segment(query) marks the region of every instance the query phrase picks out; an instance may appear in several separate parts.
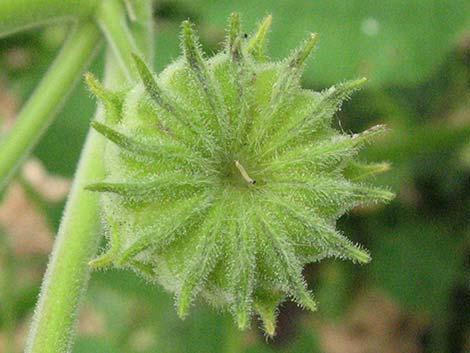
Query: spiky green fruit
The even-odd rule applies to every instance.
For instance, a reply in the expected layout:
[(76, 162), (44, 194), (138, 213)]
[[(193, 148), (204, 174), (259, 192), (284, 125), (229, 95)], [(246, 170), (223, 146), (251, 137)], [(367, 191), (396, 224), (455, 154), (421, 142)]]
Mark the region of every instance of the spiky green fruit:
[(375, 136), (385, 131), (381, 125), (351, 136), (331, 128), (332, 117), (342, 104), (365, 80), (361, 79), (340, 84), (319, 93), (301, 88), (300, 78), (305, 61), (313, 49), (317, 36), (313, 34), (285, 60), (278, 62), (269, 61), (264, 51), (264, 44), (271, 17), (267, 17), (252, 36), (247, 37), (241, 32), (238, 14), (233, 14), (230, 18), (225, 50), (206, 60), (190, 22), (183, 22), (181, 36), (183, 55), (156, 78), (139, 57), (134, 58), (142, 82), (123, 92), (108, 92), (89, 75), (88, 80), (90, 87), (102, 101), (107, 112), (106, 123), (93, 122), (93, 127), (109, 140), (106, 152), (107, 179), (87, 187), (102, 194), (102, 206), (109, 243), (108, 251), (90, 263), (95, 266), (112, 265), (131, 268), (175, 293), (178, 315), (184, 317), (198, 293), (215, 305), (231, 311), (241, 329), (248, 327), (253, 312), (260, 314), (268, 334), (274, 334), (277, 305), (287, 297), (310, 310), (315, 310), (316, 304), (301, 275), (304, 264), (332, 256), (365, 263), (370, 260), (369, 254), (335, 229), (335, 221), (349, 209), (363, 203), (388, 201), (394, 196), (389, 191), (364, 184), (360, 178), (384, 169), (384, 165), (369, 165), (356, 162), (355, 158), (360, 149)]

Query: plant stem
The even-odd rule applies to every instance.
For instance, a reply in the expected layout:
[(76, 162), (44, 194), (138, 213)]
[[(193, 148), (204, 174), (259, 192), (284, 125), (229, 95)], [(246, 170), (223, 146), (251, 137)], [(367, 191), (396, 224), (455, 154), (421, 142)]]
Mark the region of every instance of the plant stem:
[(83, 23), (78, 25), (71, 34), (46, 74), (22, 109), (13, 127), (0, 142), (0, 191), (4, 188), (24, 160), (28, 156), (39, 140), (43, 133), (53, 120), (61, 105), (80, 77), (81, 73), (93, 57), (99, 43), (100, 35), (98, 28), (92, 23)]
[(131, 54), (140, 52), (136, 42), (126, 20), (126, 9), (121, 1), (113, 0), (103, 1), (98, 11), (97, 16), (97, 21), (105, 36), (118, 62), (125, 73), (127, 78), (130, 82), (135, 81), (138, 77), (136, 70), (135, 70)]
[(153, 67), (154, 46), (153, 29), (153, 20), (152, 5), (151, 1), (145, 0), (133, 0), (131, 2), (135, 16), (135, 19), (131, 22), (130, 27), (135, 39), (137, 45), (145, 56), (150, 66)]
[(5, 352), (14, 352), (15, 341), (16, 311), (15, 305), (16, 285), (15, 279), (16, 267), (15, 259), (13, 254), (13, 250), (10, 245), (8, 235), (4, 233), (2, 229), (0, 229), (0, 259), (1, 263), (0, 274), (0, 294), (3, 323), (2, 327), (4, 335), (4, 348)]
[[(26, 348), (26, 353), (57, 353), (70, 352), (75, 324), (78, 312), (78, 306), (87, 286), (89, 275), (89, 268), (88, 263), (96, 253), (100, 236), (98, 232), (99, 224), (98, 196), (94, 193), (84, 190), (85, 185), (104, 176), (103, 160), (104, 138), (91, 129), (88, 134), (62, 220), (41, 290)], [(123, 84), (124, 76), (115, 59), (108, 53), (106, 62), (105, 85), (111, 87)], [(112, 28), (123, 19), (113, 17), (117, 13), (113, 12), (107, 20)], [(151, 36), (151, 32), (141, 32), (139, 43), (143, 43), (151, 39), (144, 40), (146, 36)], [(100, 108), (95, 119), (103, 119), (103, 112)], [(151, 14), (151, 0), (145, 0), (148, 4), (148, 10)], [(129, 43), (133, 43), (133, 39), (130, 33), (130, 39)], [(131, 72), (128, 65), (126, 71)], [(136, 16), (143, 15), (137, 12)]]
[[(61, 223), (46, 273), (43, 282), (39, 299), (35, 313), (25, 352), (30, 353), (55, 353), (70, 352), (74, 326), (78, 311), (78, 304), (85, 291), (89, 276), (89, 269), (87, 265), (96, 252), (99, 239), (98, 196), (94, 193), (83, 190), (85, 185), (104, 176), (104, 169), (102, 161), (105, 139), (93, 130), (90, 130), (87, 137)], [(106, 65), (106, 73), (105, 84), (111, 86), (122, 81), (119, 68), (108, 54)], [(102, 120), (103, 110), (99, 108), (95, 119)]]
[(0, 0), (0, 38), (9, 34), (37, 26), (53, 22), (57, 22), (71, 20), (75, 20), (79, 18), (83, 19), (89, 16), (95, 12), (96, 8), (100, 1), (94, 0)]

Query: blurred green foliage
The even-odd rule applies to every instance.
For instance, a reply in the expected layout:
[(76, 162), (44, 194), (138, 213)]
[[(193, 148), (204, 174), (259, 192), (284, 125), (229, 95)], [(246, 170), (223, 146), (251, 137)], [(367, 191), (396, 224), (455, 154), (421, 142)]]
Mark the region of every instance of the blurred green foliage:
[(268, 13), (272, 14), (275, 20), (273, 24), (271, 46), (274, 57), (283, 57), (310, 32), (319, 32), (322, 38), (314, 63), (306, 69), (306, 77), (311, 81), (328, 84), (359, 76), (368, 76), (374, 85), (413, 83), (421, 81), (433, 71), (443, 60), (446, 52), (457, 39), (457, 35), (469, 24), (470, 5), (468, 1), (460, 0), (449, 1), (435, 0), (398, 0), (390, 1), (354, 0), (346, 1), (342, 0), (316, 1), (308, 0), (286, 1), (259, 0), (255, 1), (241, 0), (236, 2), (225, 0), (191, 0), (182, 2), (210, 26), (222, 28), (226, 14), (235, 11), (241, 12), (246, 23), (252, 24)]
[[(356, 266), (338, 261), (328, 261), (307, 267), (305, 273), (320, 302), (318, 313), (308, 314), (287, 303), (281, 311), (279, 332), (274, 341), (267, 341), (257, 329), (259, 322), (254, 322), (250, 332), (238, 332), (227, 316), (203, 305), (197, 305), (185, 321), (178, 320), (173, 305), (173, 298), (159, 287), (145, 283), (132, 273), (112, 271), (94, 273), (83, 309), (95, 313), (103, 322), (98, 321), (96, 332), (80, 333), (73, 353), (198, 352), (321, 352), (321, 327), (327, 323), (342, 323), (350, 319), (352, 306), (365, 290), (374, 289), (392, 301), (402, 311), (425, 322), (418, 338), (422, 352), (468, 352), (470, 340), (470, 111), (470, 2), (462, 0), (365, 1), (319, 0), (247, 1), (183, 0), (156, 2), (156, 66), (158, 71), (179, 55), (178, 38), (180, 21), (189, 17), (197, 23), (205, 49), (210, 53), (219, 47), (224, 35), (223, 29), (229, 13), (236, 10), (241, 12), (245, 27), (249, 30), (267, 13), (275, 17), (269, 44), (273, 57), (282, 57), (298, 44), (309, 31), (319, 32), (321, 40), (314, 58), (307, 66), (304, 82), (310, 88), (321, 89), (342, 80), (363, 76), (369, 77), (372, 82), (338, 113), (338, 127), (348, 131), (358, 131), (377, 123), (386, 123), (392, 130), (388, 137), (364, 153), (368, 160), (392, 162), (392, 169), (378, 178), (378, 182), (388, 184), (398, 195), (397, 200), (384, 209), (358, 209), (341, 220), (340, 225), (346, 234), (372, 250), (373, 262), (366, 266)], [(0, 40), (0, 75), (14, 94), (24, 101), (53, 58), (65, 32), (62, 26)], [(50, 172), (72, 177), (95, 104), (81, 83), (35, 151)], [(1, 286), (0, 330), (3, 334), (27, 320), (33, 308), (40, 283), (37, 279), (19, 287), (14, 284)], [(10, 271), (20, 272), (26, 269), (44, 270), (47, 257), (11, 258), (2, 252), (2, 279), (15, 278)], [(8, 66), (8, 53), (19, 48), (31, 58), (27, 64), (19, 68)], [(56, 227), (60, 219), (63, 203), (42, 205), (49, 223)], [(89, 70), (99, 74), (102, 65), (100, 57)]]

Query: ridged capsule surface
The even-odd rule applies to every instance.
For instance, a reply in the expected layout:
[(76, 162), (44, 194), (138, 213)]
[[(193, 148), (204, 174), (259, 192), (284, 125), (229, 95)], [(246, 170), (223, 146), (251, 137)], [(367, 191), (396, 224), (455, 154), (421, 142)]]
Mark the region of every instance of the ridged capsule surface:
[(369, 252), (354, 244), (336, 229), (336, 220), (353, 207), (366, 203), (387, 202), (393, 198), (392, 192), (366, 183), (366, 177), (386, 169), (387, 164), (369, 164), (355, 160), (361, 148), (386, 130), (383, 126), (376, 126), (357, 134), (347, 134), (332, 128), (332, 118), (343, 102), (366, 81), (362, 79), (344, 82), (320, 92), (303, 89), (299, 83), (303, 68), (317, 41), (317, 34), (312, 34), (283, 61), (271, 61), (265, 52), (265, 42), (271, 19), (269, 15), (250, 36), (242, 33), (238, 14), (231, 14), (224, 49), (209, 59), (203, 52), (192, 25), (186, 21), (182, 23), (181, 38), (182, 56), (156, 77), (140, 57), (133, 56), (142, 82), (120, 92), (108, 92), (89, 74), (87, 78), (90, 88), (103, 103), (107, 113), (105, 122), (93, 122), (92, 127), (108, 139), (105, 156), (107, 178), (87, 186), (87, 190), (100, 192), (108, 247), (91, 265), (130, 268), (175, 293), (178, 314), (184, 318), (198, 294), (217, 307), (231, 311), (240, 329), (248, 328), (253, 314), (259, 315), (268, 334), (274, 334), (277, 306), (287, 298), (310, 310), (316, 310), (316, 303), (302, 276), (303, 265), (329, 257), (345, 258), (362, 264), (370, 260)]

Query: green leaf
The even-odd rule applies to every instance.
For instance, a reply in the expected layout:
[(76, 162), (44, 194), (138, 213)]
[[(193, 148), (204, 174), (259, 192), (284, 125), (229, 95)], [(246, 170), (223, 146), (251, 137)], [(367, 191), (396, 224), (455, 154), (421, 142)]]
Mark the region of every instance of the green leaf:
[(373, 231), (378, 235), (371, 247), (375, 260), (370, 267), (371, 278), (377, 287), (387, 291), (391, 295), (409, 308), (419, 312), (427, 312), (438, 317), (447, 313), (449, 296), (457, 278), (459, 266), (461, 262), (458, 239), (455, 234), (439, 226), (418, 220), (407, 224), (402, 224), (395, 228), (384, 228)]
[(321, 49), (316, 56), (315, 61), (307, 67), (305, 77), (308, 82), (326, 85), (350, 78), (364, 76), (369, 77), (372, 85), (379, 86), (385, 84), (410, 84), (422, 81), (441, 63), (448, 52), (455, 44), (455, 39), (469, 25), (470, 3), (464, 0), (447, 1), (441, 0), (427, 0), (382, 2), (357, 0), (346, 1), (340, 0), (294, 0), (282, 1), (260, 0), (256, 1), (242, 0), (236, 2), (225, 0), (184, 0), (184, 4), (203, 18), (207, 26), (223, 28), (227, 15), (233, 11), (242, 12), (245, 25), (251, 26), (267, 13), (271, 13), (275, 21), (272, 30), (269, 52), (276, 58), (285, 57), (291, 48), (308, 32), (314, 31), (319, 33)]

